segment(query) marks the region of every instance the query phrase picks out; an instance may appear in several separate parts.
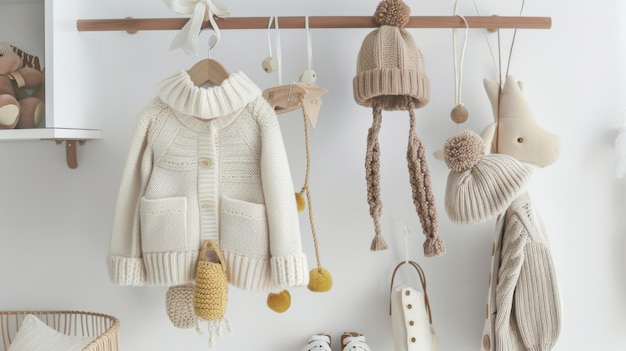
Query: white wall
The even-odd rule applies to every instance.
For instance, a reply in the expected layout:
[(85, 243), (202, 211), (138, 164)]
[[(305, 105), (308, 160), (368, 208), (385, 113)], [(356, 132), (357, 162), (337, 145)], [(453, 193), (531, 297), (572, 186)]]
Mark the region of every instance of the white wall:
[[(220, 350), (299, 350), (308, 336), (319, 331), (333, 335), (336, 350), (341, 332), (352, 330), (363, 332), (373, 350), (391, 349), (391, 325), (387, 314), (389, 281), (392, 269), (404, 256), (403, 232), (394, 229), (399, 220), (408, 225), (410, 256), (426, 269), (435, 324), (441, 340), (441, 351), (478, 350), (483, 322), (494, 220), (474, 227), (451, 224), (443, 208), (443, 195), (448, 169), (429, 155), (458, 130), (448, 116), (454, 102), (451, 29), (410, 29), (424, 56), (432, 90), (431, 103), (418, 111), (418, 132), (427, 148), (440, 223), (440, 234), (447, 243), (447, 253), (440, 258), (424, 259), (421, 249), (423, 237), (411, 199), (405, 160), (408, 114), (384, 112), (380, 138), (382, 167), (383, 232), (391, 248), (384, 252), (368, 251), (374, 228), (368, 211), (363, 168), (367, 130), (371, 124), (371, 111), (354, 104), (351, 87), (358, 49), (369, 29), (313, 30), (314, 67), (320, 85), (328, 89), (316, 128), (312, 134), (312, 194), (323, 265), (333, 274), (335, 284), (329, 293), (311, 293), (305, 288), (291, 289), (292, 307), (283, 314), (274, 313), (265, 306), (266, 293), (253, 293), (231, 288), (227, 313), (236, 331), (217, 344)], [(175, 31), (129, 33), (122, 32), (81, 33), (81, 38), (89, 52), (94, 80), (69, 89), (89, 89), (94, 106), (76, 106), (101, 118), (103, 139), (79, 147), (79, 167), (72, 171), (65, 165), (63, 147), (47, 141), (2, 142), (0, 156), (0, 310), (73, 309), (107, 313), (120, 318), (122, 350), (206, 350), (206, 339), (191, 330), (178, 330), (170, 324), (165, 311), (165, 288), (121, 287), (109, 283), (105, 262), (117, 191), (136, 112), (155, 94), (155, 83), (176, 70), (189, 67), (198, 59), (167, 50)], [(563, 300), (564, 326), (555, 350), (622, 350), (626, 348), (626, 287), (624, 219), (626, 184), (613, 176), (618, 155), (613, 147), (616, 132), (626, 118), (624, 99), (626, 29), (622, 22), (626, 7), (621, 1), (559, 1), (526, 3), (526, 15), (553, 17), (552, 30), (519, 30), (509, 72), (525, 83), (526, 95), (541, 125), (561, 136), (564, 148), (559, 162), (548, 168), (535, 171), (529, 191), (548, 227)], [(372, 15), (378, 0), (270, 1), (233, 0), (226, 2), (233, 16), (299, 15)], [(491, 121), (491, 110), (482, 86), (482, 78), (498, 79), (481, 31), (471, 31), (465, 67), (463, 100), (471, 114), (468, 122), (460, 127), (479, 131)], [(268, 53), (265, 30), (249, 31), (222, 31), (222, 41), (211, 55), (232, 70), (242, 70), (263, 88), (277, 85), (277, 76), (264, 74), (259, 65)], [(118, 1), (82, 1), (81, 18), (175, 17), (161, 1)], [(302, 183), (305, 164), (302, 116), (296, 112), (279, 117), (296, 187)], [(306, 42), (303, 30), (283, 30), (284, 82), (295, 81), (306, 66)], [(453, 1), (408, 1), (414, 15), (450, 15)], [(480, 1), (483, 14), (517, 15), (519, 2)], [(316, 262), (307, 217), (301, 215), (304, 248), (312, 267)], [(511, 31), (501, 32), (506, 61)], [(474, 15), (468, 0), (460, 8), (461, 14)], [(402, 278), (411, 278), (408, 268)]]

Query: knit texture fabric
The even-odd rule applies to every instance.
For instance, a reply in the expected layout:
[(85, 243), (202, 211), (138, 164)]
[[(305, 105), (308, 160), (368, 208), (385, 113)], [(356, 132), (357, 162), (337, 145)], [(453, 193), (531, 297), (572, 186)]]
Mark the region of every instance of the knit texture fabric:
[(513, 201), (505, 213), (498, 217), (496, 224), (496, 237), (493, 247), (492, 269), (490, 277), (486, 320), (483, 334), (481, 351), (547, 351), (553, 348), (559, 336), (561, 327), (561, 307), (557, 280), (546, 233), (540, 218), (533, 208), (526, 192)]
[(198, 322), (198, 320), (194, 310), (193, 302), (194, 296), (194, 284), (186, 284), (169, 287), (166, 293), (166, 311), (169, 319), (174, 326), (178, 328), (183, 328), (183, 329), (195, 327)]
[(195, 86), (186, 71), (180, 71), (159, 83), (159, 96), (150, 102), (139, 112), (120, 186), (112, 230), (108, 262), (111, 281), (123, 285), (151, 285), (170, 286), (194, 282), (199, 249), (203, 240), (212, 240), (218, 243), (224, 255), (229, 283), (246, 290), (275, 291), (294, 286), (306, 285), (308, 281), (308, 264), (302, 249), (298, 217), (293, 198), (294, 190), (287, 158), (276, 114), (261, 95), (261, 91), (243, 72), (235, 72), (219, 86), (204, 88)]
[[(218, 320), (225, 315), (228, 295), (228, 286), (226, 274), (226, 269), (223, 256), (217, 244), (210, 240), (206, 240), (203, 245), (198, 261), (193, 302), (195, 314), (199, 317), (205, 320)], [(214, 250), (209, 260), (206, 256), (208, 248)]]
[(411, 35), (402, 27), (409, 21), (410, 9), (402, 0), (384, 0), (378, 4), (374, 18), (380, 27), (367, 35), (363, 42), (357, 58), (357, 73), (353, 80), (353, 92), (355, 101), (360, 105), (373, 108), (373, 126), (368, 130), (365, 166), (367, 186), (367, 197), (371, 215), (374, 221), (375, 235), (371, 245), (371, 250), (383, 250), (389, 248), (382, 235), (380, 220), (382, 209), (380, 178), (380, 146), (378, 138), (382, 123), (382, 110), (409, 110), (410, 122), (409, 139), (406, 155), (412, 192), (412, 197), (424, 234), (427, 238), (424, 244), (424, 254), (428, 257), (437, 256), (445, 253), (445, 246), (438, 234), (438, 223), (424, 148), (416, 133), (414, 110), (427, 104), (430, 98), (429, 81), (425, 73), (424, 60)]
[[(480, 136), (471, 131), (464, 131), (446, 140), (444, 147), (444, 159), (451, 170), (448, 176), (445, 193), (445, 208), (450, 219), (454, 222), (464, 224), (474, 224), (484, 222), (504, 212), (509, 205), (525, 188), (531, 173), (531, 169), (509, 155), (501, 154), (493, 154), (483, 155), (485, 146)], [(479, 148), (480, 152), (475, 149)]]

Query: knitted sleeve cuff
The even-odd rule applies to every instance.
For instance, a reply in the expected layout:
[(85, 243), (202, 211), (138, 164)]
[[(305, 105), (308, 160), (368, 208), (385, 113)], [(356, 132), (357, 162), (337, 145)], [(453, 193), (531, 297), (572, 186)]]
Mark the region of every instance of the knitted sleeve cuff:
[(272, 279), (275, 285), (280, 287), (281, 289), (308, 284), (308, 266), (306, 256), (302, 253), (298, 254), (289, 254), (276, 257), (272, 257), (270, 261), (271, 265)]
[(110, 279), (115, 284), (126, 286), (140, 286), (145, 285), (146, 279), (144, 264), (142, 258), (133, 258), (114, 256), (108, 256), (108, 268)]

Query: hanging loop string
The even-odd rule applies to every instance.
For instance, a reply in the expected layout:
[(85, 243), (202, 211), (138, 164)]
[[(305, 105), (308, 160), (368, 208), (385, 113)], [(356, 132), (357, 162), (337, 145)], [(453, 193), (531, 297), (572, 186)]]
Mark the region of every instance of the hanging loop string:
[(282, 86), (282, 51), (281, 47), (280, 30), (279, 25), (278, 16), (275, 16), (275, 21), (276, 45), (278, 66), (279, 87), (281, 84)]
[[(497, 107), (496, 126), (494, 140), (495, 144), (494, 149), (495, 153), (499, 153), (498, 147), (499, 145), (499, 138), (500, 116), (501, 96), (505, 81), (506, 78), (509, 74), (510, 65), (511, 61), (517, 32), (517, 27), (513, 33), (513, 37), (512, 37), (506, 69), (505, 77), (503, 80), (502, 72), (501, 59), (500, 32), (498, 29), (498, 47), (499, 61), (500, 63), (498, 72), (499, 76), (499, 86)], [(525, 4), (525, 0), (522, 0), (520, 9), (519, 16), (521, 16), (523, 12)]]
[[(279, 85), (282, 85), (282, 53), (280, 39), (280, 35), (278, 23), (278, 17), (274, 16), (270, 16), (268, 25), (267, 30), (267, 38), (269, 50), (269, 55), (262, 63), (262, 67), (267, 73), (271, 73), (278, 69)], [(276, 45), (277, 57), (275, 58), (273, 57), (271, 36), (271, 27), (275, 21), (276, 35)]]
[[(509, 50), (509, 54), (507, 64), (505, 78), (508, 76), (512, 57), (513, 49), (515, 42), (517, 32), (517, 28), (514, 29), (514, 30), (510, 48)], [(519, 16), (522, 16), (525, 4), (525, 0), (522, 0), (521, 8), (520, 9)], [(500, 79), (500, 85), (501, 89), (502, 89), (504, 85), (503, 79), (501, 74)], [(499, 31), (498, 29), (498, 33), (499, 35)]]
[[(313, 239), (316, 258), (318, 269), (321, 269), (321, 261), (320, 257), (318, 239), (314, 223), (313, 217), (313, 213), (312, 204), (309, 185), (310, 177), (311, 162), (310, 147), (310, 136), (308, 122), (308, 118), (304, 108), (302, 109), (303, 113), (305, 134), (306, 162), (305, 181), (300, 193), (305, 193), (307, 201), (308, 212), (310, 225)], [(304, 97), (300, 95), (297, 97), (299, 98), (300, 106), (304, 106)]]
[[(493, 63), (496, 70), (497, 71), (499, 70), (499, 66), (495, 56), (495, 54), (490, 41), (488, 37), (488, 32), (487, 30), (483, 30), (483, 34), (489, 50), (490, 55), (492, 59), (492, 63)], [(473, 3), (475, 11), (478, 16), (482, 16), (476, 0), (473, 0)]]
[(269, 21), (267, 29), (267, 36), (269, 51), (269, 56), (272, 57), (273, 57), (272, 47), (271, 36), (271, 27), (273, 23), (274, 18), (275, 17), (271, 16), (269, 17)]
[(462, 19), (466, 26), (465, 36), (463, 42), (461, 50), (460, 59), (460, 63), (457, 57), (457, 28), (453, 29), (453, 49), (454, 63), (455, 85), (455, 105), (462, 105), (462, 88), (463, 70), (465, 54), (468, 40), (469, 29), (469, 25), (467, 21), (464, 16), (454, 14), (458, 17)]
[(460, 62), (457, 53), (458, 49), (457, 38), (457, 29), (453, 28), (452, 32), (453, 34), (452, 38), (453, 48), (453, 62), (455, 85), (455, 103), (451, 113), (451, 118), (457, 125), (457, 130), (459, 124), (464, 123), (467, 119), (469, 115), (467, 109), (463, 106), (462, 99), (462, 86), (464, 61), (469, 34), (469, 25), (464, 16), (457, 14), (458, 0), (456, 0), (454, 6), (453, 11), (454, 15), (460, 18), (465, 24), (465, 35), (461, 49)]
[(227, 17), (230, 15), (228, 10), (218, 8), (209, 0), (163, 0), (168, 7), (173, 11), (182, 14), (193, 14), (189, 20), (176, 36), (170, 47), (170, 50), (181, 48), (188, 54), (198, 55), (197, 44), (197, 39), (202, 28), (202, 24), (207, 16), (215, 33), (209, 40), (209, 49), (215, 47), (220, 39), (220, 34), (218, 26), (214, 19), (214, 15), (221, 18)]
[(302, 73), (299, 79), (301, 83), (302, 82), (310, 85), (315, 84), (316, 80), (316, 74), (312, 67), (312, 42), (308, 16), (305, 16), (305, 28), (307, 36), (307, 46), (308, 68), (306, 71)]
[(309, 23), (309, 15), (305, 16), (305, 28), (307, 36), (307, 47), (308, 69), (312, 71), (312, 44), (311, 33)]

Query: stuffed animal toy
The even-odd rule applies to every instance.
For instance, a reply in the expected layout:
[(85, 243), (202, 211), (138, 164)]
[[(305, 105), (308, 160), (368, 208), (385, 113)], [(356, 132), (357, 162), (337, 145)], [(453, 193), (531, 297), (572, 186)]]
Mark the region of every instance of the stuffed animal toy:
[(0, 53), (0, 129), (25, 128), (34, 128), (40, 125), (43, 119), (45, 113), (44, 96), (44, 74), (36, 69), (31, 67), (24, 67), (22, 59), (14, 52)]
[(515, 80), (512, 76), (508, 76), (501, 91), (498, 83), (485, 79), (484, 85), (493, 110), (494, 122), (485, 129), (481, 134), (485, 139), (486, 145), (491, 145), (491, 152), (510, 155), (522, 162), (533, 164), (540, 167), (545, 167), (551, 165), (557, 160), (560, 150), (560, 142), (559, 137), (547, 131), (537, 124), (530, 108), (523, 94), (523, 87), (521, 82)]
[(483, 332), (481, 349), (486, 351), (503, 350), (552, 349), (559, 336), (562, 322), (558, 284), (551, 256), (548, 237), (539, 215), (532, 205), (526, 186), (531, 170), (525, 163), (545, 167), (555, 162), (559, 155), (560, 142), (558, 137), (544, 130), (535, 122), (531, 111), (522, 93), (522, 85), (509, 76), (502, 89), (498, 83), (484, 80), (485, 88), (493, 109), (494, 122), (483, 131), (482, 138), (470, 131), (465, 131), (451, 138), (446, 142), (442, 155), (451, 171), (446, 186), (446, 209), (451, 220), (458, 223), (469, 224), (480, 223), (497, 215), (495, 237), (491, 251), (492, 259), (486, 316)]

